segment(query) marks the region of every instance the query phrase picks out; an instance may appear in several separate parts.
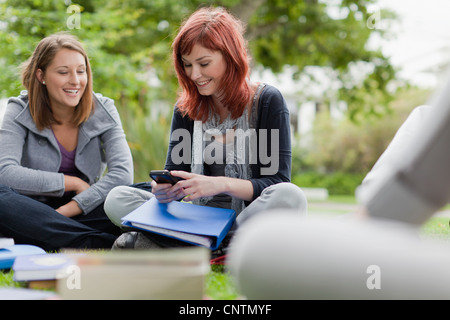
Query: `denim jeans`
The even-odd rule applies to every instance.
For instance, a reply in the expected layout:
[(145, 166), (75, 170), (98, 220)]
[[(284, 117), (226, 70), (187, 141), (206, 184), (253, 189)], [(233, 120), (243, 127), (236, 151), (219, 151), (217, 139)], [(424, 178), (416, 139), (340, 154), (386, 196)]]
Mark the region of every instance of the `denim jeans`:
[(58, 250), (64, 248), (110, 248), (116, 239), (121, 233), (120, 229), (113, 225), (105, 214), (103, 208), (103, 204), (87, 214), (83, 214), (70, 218), (63, 216), (54, 209), (71, 200), (71, 197), (55, 198), (50, 198), (38, 200), (18, 193), (10, 187), (4, 185), (0, 185), (0, 234), (6, 237), (14, 238), (16, 244), (29, 244), (38, 246), (46, 250)]

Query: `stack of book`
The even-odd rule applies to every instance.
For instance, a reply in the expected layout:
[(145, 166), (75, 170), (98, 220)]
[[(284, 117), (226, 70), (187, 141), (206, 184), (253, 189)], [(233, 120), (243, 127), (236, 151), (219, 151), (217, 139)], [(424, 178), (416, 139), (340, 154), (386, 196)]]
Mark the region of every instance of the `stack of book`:
[(209, 260), (210, 252), (205, 248), (198, 246), (193, 246), (175, 249), (127, 250), (111, 251), (65, 251), (58, 253), (53, 253), (21, 256), (17, 257), (12, 268), (14, 272), (14, 280), (27, 282), (29, 288), (42, 289), (54, 289), (59, 299), (76, 300), (107, 300), (111, 299), (130, 300), (148, 299), (157, 300), (195, 300), (203, 298), (205, 276), (210, 270)]

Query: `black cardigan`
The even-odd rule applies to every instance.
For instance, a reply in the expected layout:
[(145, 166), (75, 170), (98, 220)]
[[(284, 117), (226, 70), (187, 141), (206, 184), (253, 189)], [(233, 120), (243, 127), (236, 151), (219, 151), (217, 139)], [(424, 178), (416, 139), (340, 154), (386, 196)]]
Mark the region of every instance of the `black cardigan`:
[[(270, 158), (277, 157), (271, 154), (271, 129), (278, 129), (279, 135), (278, 148), (278, 170), (273, 174), (268, 175), (262, 174), (261, 169), (270, 167), (272, 163), (262, 164), (260, 154), (257, 155), (257, 164), (251, 164), (252, 177), (250, 180), (253, 186), (253, 200), (257, 198), (265, 188), (271, 185), (282, 182), (290, 182), (291, 172), (291, 142), (289, 112), (285, 100), (279, 90), (272, 86), (266, 85), (259, 98), (257, 124), (256, 130), (259, 150), (259, 140), (261, 129), (267, 129), (267, 152), (263, 152)], [(194, 121), (187, 116), (183, 116), (175, 105), (171, 128), (171, 137), (174, 130), (179, 129), (186, 129), (190, 134), (191, 139), (190, 143), (192, 144)], [(174, 141), (170, 139), (169, 144), (165, 167), (168, 170), (179, 170), (191, 172), (191, 161), (175, 164), (172, 160), (171, 154), (174, 147), (183, 141), (178, 140)]]

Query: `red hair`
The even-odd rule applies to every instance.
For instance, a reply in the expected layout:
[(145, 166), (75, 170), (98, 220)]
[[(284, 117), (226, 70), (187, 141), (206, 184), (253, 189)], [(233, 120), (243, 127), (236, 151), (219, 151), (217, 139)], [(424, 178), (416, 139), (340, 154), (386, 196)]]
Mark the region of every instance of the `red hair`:
[(195, 120), (207, 121), (212, 101), (212, 96), (201, 96), (195, 84), (187, 75), (184, 69), (184, 64), (181, 57), (190, 53), (194, 45), (198, 44), (212, 51), (221, 51), (226, 63), (226, 70), (219, 86), (222, 93), (221, 102), (230, 112), (233, 119), (237, 118), (242, 115), (251, 98), (251, 90), (247, 80), (249, 73), (249, 58), (247, 52), (247, 44), (243, 36), (244, 27), (241, 22), (222, 8), (201, 8), (192, 14), (182, 25), (173, 43), (173, 60), (179, 83), (182, 89), (177, 106), (182, 113)]

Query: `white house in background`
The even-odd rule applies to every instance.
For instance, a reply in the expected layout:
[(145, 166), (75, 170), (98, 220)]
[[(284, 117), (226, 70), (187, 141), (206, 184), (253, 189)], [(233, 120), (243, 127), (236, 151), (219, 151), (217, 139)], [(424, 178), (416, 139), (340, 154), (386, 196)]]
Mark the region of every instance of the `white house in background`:
[[(334, 80), (336, 78), (333, 70), (317, 67), (307, 67), (307, 72), (312, 75), (315, 81), (311, 81), (309, 77), (303, 77), (298, 80), (293, 80), (292, 76), (293, 71), (287, 66), (282, 74), (275, 75), (268, 70), (255, 68), (252, 75), (252, 80), (265, 82), (278, 88), (284, 96), (290, 111), (292, 131), (301, 135), (310, 132), (317, 112), (323, 102), (323, 106), (329, 107), (331, 115), (334, 119), (339, 119), (344, 115), (346, 108), (345, 103), (337, 101), (336, 94), (341, 84)], [(450, 45), (445, 45), (436, 50), (421, 54), (415, 56), (408, 61), (407, 66), (399, 66), (400, 70), (399, 76), (409, 80), (413, 83), (422, 87), (434, 88), (447, 81), (450, 74)], [(351, 78), (356, 83), (372, 71), (370, 64), (362, 63), (355, 63), (351, 68), (350, 72)]]
[(327, 70), (317, 67), (308, 67), (308, 71), (310, 75), (314, 75), (315, 81), (311, 81), (310, 77), (304, 76), (297, 80), (292, 78), (293, 70), (287, 66), (281, 74), (275, 75), (269, 70), (256, 68), (253, 72), (251, 77), (254, 82), (264, 82), (273, 86), (279, 89), (285, 99), (290, 112), (292, 133), (306, 134), (311, 130), (315, 116), (320, 107), (322, 102), (327, 104), (333, 117), (340, 118), (343, 114), (342, 109), (342, 105), (338, 103), (335, 97), (339, 84), (332, 79), (336, 78), (331, 74), (333, 71)]

